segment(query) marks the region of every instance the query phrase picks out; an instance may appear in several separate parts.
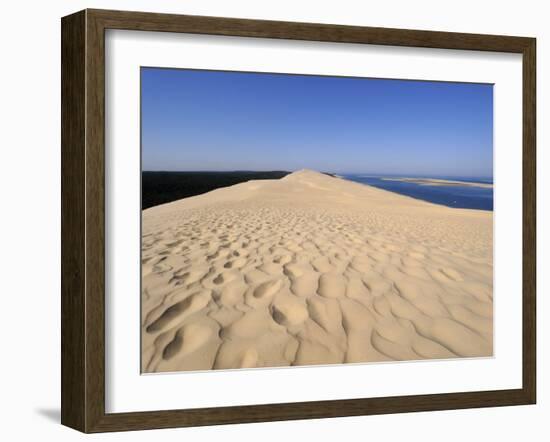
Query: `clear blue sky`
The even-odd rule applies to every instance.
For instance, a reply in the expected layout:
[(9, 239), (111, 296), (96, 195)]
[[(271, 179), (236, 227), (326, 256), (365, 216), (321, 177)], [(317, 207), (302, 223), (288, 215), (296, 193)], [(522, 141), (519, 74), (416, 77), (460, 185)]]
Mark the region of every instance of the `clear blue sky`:
[(367, 173), (378, 174), (472, 176), (492, 177), (493, 163), (493, 85), (316, 76), (142, 68), (142, 170), (192, 171), (196, 170), (296, 170), (304, 168), (339, 173)]

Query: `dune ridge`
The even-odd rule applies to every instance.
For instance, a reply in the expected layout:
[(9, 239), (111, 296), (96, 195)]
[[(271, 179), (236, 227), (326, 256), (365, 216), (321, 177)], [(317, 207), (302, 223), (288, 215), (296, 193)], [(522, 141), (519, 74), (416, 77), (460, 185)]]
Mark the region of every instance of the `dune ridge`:
[(305, 169), (278, 180), (250, 181), (142, 211), (142, 372), (221, 369), (489, 356), (493, 353), (492, 250), (492, 212), (448, 208)]

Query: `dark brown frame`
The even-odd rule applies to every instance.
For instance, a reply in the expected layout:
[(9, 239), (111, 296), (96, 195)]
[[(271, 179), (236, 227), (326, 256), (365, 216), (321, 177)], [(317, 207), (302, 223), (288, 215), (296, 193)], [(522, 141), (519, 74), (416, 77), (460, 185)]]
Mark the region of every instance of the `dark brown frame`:
[[(85, 10), (62, 18), (62, 338), (62, 396), (61, 421), (64, 425), (86, 432), (98, 432), (331, 417), (528, 404), (536, 402), (536, 153), (536, 42), (534, 38), (286, 22), (100, 10)], [(106, 29), (118, 29), (318, 41), (519, 53), (523, 57), (523, 386), (519, 389), (291, 403), (107, 414), (105, 410), (105, 307), (104, 303), (105, 195), (105, 173), (104, 169), (105, 135), (104, 33)]]

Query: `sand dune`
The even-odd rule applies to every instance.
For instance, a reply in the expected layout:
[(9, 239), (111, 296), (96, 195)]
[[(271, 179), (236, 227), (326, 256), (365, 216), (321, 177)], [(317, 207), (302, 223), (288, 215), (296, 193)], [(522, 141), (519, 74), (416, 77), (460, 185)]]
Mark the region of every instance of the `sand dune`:
[(142, 240), (142, 372), (218, 369), (487, 356), (492, 355), (493, 314), (492, 291), (492, 212), (443, 207), (304, 169), (279, 180), (251, 181), (144, 210)]

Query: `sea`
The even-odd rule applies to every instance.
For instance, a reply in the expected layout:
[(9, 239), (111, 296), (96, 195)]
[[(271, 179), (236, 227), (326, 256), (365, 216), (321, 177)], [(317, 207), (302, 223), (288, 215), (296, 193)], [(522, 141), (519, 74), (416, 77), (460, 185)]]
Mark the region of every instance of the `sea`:
[[(424, 185), (412, 182), (386, 180), (389, 178), (402, 178), (405, 176), (378, 176), (366, 174), (340, 174), (340, 177), (353, 181), (411, 197), (433, 203), (455, 208), (463, 208), (493, 211), (493, 188), (484, 188), (468, 186), (450, 186)], [(418, 178), (437, 179), (488, 184), (493, 184), (493, 179), (484, 177), (461, 177), (439, 176), (422, 176), (416, 177), (407, 175), (406, 178)]]

